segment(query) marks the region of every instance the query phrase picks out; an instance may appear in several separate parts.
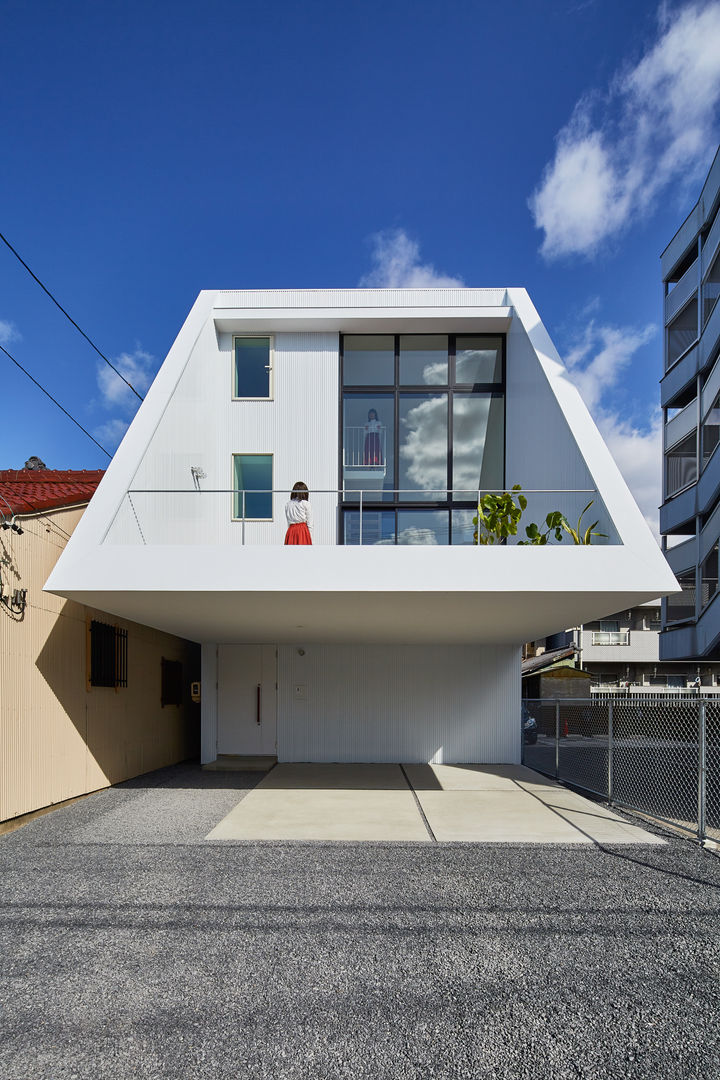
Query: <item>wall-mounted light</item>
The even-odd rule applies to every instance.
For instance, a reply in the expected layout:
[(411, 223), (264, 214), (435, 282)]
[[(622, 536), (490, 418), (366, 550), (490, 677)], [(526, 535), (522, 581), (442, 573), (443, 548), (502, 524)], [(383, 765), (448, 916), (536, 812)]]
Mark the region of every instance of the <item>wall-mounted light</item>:
[(200, 490), (200, 485), (199, 481), (206, 478), (207, 475), (205, 471), (201, 466), (193, 465), (190, 469), (194, 485), (197, 490)]

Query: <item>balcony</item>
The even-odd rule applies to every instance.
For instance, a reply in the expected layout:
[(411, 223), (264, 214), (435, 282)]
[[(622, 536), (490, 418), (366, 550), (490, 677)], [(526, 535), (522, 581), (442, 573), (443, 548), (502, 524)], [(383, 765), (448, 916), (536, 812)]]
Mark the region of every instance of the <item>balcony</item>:
[[(373, 449), (373, 462), (367, 465), (354, 461), (368, 456), (361, 441), (345, 459), (350, 472), (370, 471), (370, 479), (353, 476), (344, 489), (314, 490), (310, 493), (314, 546), (476, 546), (487, 551), (487, 545), (477, 544), (475, 518), (479, 499), (487, 492), (470, 489), (384, 489), (371, 472), (383, 469), (383, 447), (381, 439)], [(284, 507), (290, 496), (289, 489), (201, 489), (167, 490), (132, 489), (126, 492), (103, 540), (104, 545), (180, 546), (282, 546), (286, 528)], [(538, 489), (521, 492), (528, 501), (516, 534), (501, 542), (510, 547), (527, 541), (525, 527), (533, 523), (547, 533), (545, 518), (549, 512), (560, 511), (574, 528), (585, 506), (592, 504), (582, 517), (581, 532), (597, 520), (591, 546), (619, 545), (620, 539), (602, 500), (595, 489), (566, 490)], [(573, 538), (563, 529), (562, 545), (573, 546)], [(552, 530), (547, 534), (547, 546), (559, 544)]]

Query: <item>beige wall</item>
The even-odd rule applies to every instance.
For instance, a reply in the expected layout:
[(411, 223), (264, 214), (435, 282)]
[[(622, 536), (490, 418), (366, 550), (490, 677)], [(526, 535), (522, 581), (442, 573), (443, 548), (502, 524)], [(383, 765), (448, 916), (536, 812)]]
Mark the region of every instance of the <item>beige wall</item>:
[[(27, 588), (27, 603), (23, 615), (12, 614), (5, 603), (0, 603), (0, 822), (198, 754), (200, 708), (189, 700), (189, 680), (199, 677), (198, 648), (181, 639), (42, 592), (43, 585), (83, 510), (71, 509), (18, 519), (25, 532), (0, 531), (0, 574), (5, 595), (18, 588)], [(87, 687), (87, 620), (91, 616), (128, 629), (128, 687), (122, 689)], [(161, 657), (183, 661), (184, 705), (160, 707)]]

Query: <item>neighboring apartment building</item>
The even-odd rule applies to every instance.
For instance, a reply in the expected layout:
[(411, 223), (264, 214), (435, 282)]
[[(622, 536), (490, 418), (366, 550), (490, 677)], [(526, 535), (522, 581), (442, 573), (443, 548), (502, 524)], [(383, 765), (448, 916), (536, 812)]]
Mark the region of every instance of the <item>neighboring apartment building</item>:
[(546, 639), (540, 646), (550, 652), (565, 646), (575, 645), (575, 656), (567, 662), (591, 674), (590, 691), (595, 694), (661, 695), (668, 694), (677, 696), (686, 692), (712, 694), (719, 692), (720, 664), (702, 660), (661, 661), (659, 648), (661, 625), (661, 600), (656, 600), (615, 613), (605, 618), (593, 621)]
[(664, 603), (660, 653), (662, 660), (720, 659), (720, 603), (718, 599), (718, 542), (720, 535), (720, 455), (717, 450), (720, 434), (720, 290), (720, 150), (709, 172), (699, 200), (662, 255), (662, 273), (664, 285), (665, 373), (661, 382), (661, 402), (664, 413), (664, 472), (660, 527), (667, 559), (683, 590)]
[(102, 472), (49, 470), (35, 467), (0, 471), (0, 781), (0, 822), (16, 817), (197, 754), (199, 727), (198, 707), (190, 699), (190, 679), (199, 677), (197, 647), (177, 637), (44, 592), (42, 588), (103, 476)]
[[(202, 759), (209, 764), (224, 755), (271, 755), (283, 761), (519, 761), (521, 643), (675, 590), (675, 581), (524, 289), (425, 289), (263, 290), (201, 292), (46, 588), (52, 592), (202, 643)], [(507, 489), (518, 483), (529, 495), (519, 535), (494, 546), (473, 545), (473, 523), (480, 491)], [(518, 546), (526, 525), (557, 509), (574, 521), (589, 500), (602, 537), (593, 545)], [(309, 485), (314, 516), (313, 546), (284, 546), (285, 505), (291, 485), (300, 479)]]

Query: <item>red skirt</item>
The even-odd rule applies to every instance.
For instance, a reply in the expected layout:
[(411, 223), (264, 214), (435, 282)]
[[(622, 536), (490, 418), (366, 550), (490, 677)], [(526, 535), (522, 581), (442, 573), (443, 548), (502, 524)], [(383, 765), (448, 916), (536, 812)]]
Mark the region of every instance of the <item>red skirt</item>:
[(285, 539), (285, 545), (312, 545), (311, 535), (307, 524), (303, 523), (294, 523), (288, 527)]

